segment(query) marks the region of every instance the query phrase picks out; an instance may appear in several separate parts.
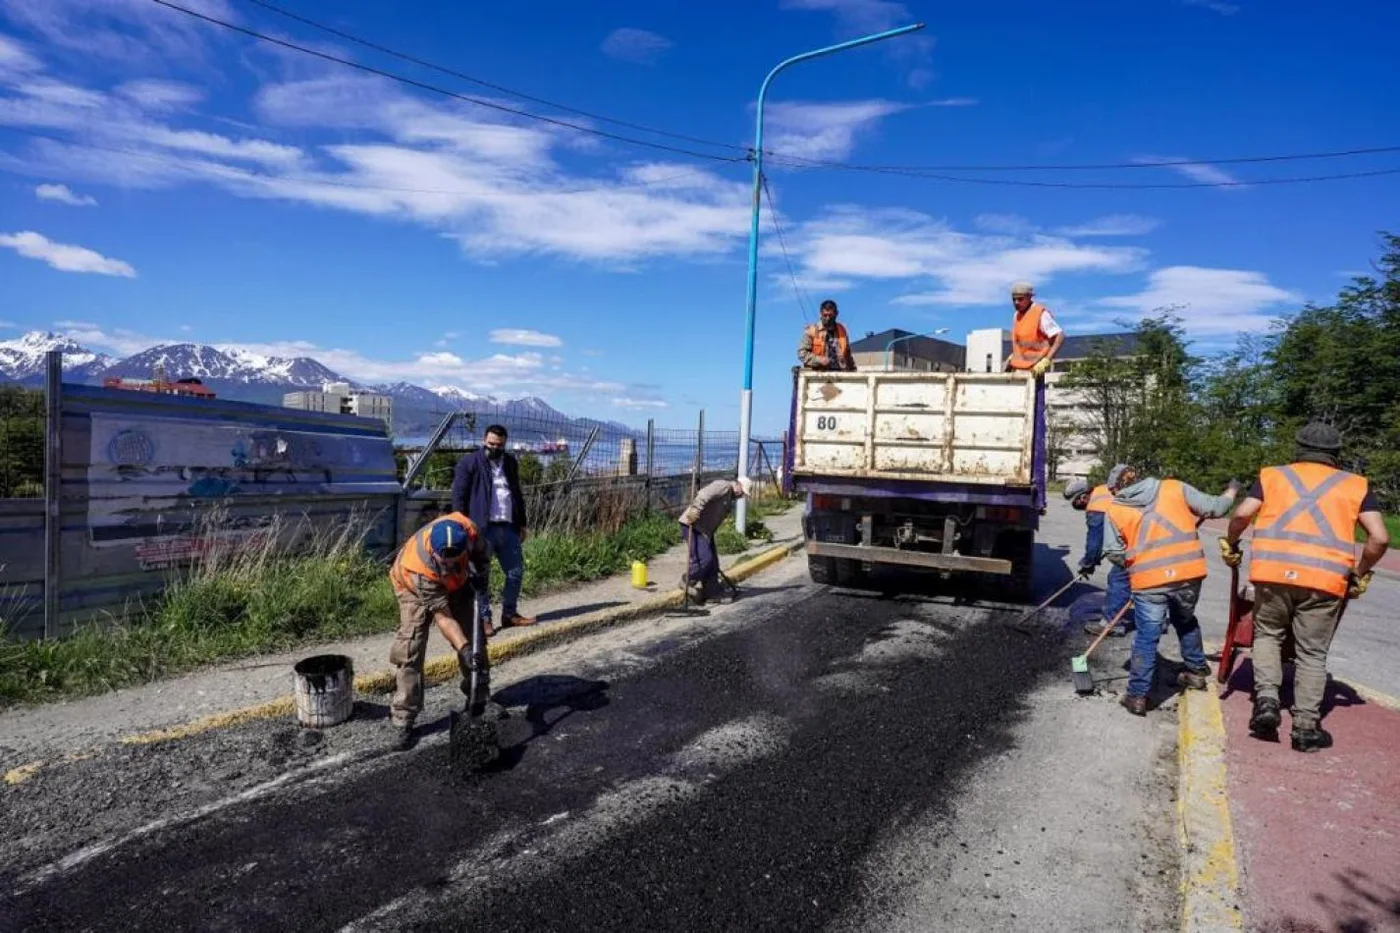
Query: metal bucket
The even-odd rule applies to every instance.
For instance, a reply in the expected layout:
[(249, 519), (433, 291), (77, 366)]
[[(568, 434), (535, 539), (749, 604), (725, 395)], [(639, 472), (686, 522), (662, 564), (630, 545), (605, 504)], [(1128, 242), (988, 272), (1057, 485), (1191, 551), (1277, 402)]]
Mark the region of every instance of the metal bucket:
[(295, 703), (297, 718), (304, 727), (323, 728), (339, 724), (351, 717), (354, 705), (354, 676), (352, 659), (348, 656), (327, 654), (308, 657), (294, 665), (295, 681)]

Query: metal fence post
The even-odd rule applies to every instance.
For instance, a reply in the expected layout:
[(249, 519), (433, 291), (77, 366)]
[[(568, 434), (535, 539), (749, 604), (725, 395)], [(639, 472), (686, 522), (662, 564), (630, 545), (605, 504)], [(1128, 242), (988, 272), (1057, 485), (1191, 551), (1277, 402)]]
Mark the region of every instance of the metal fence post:
[(654, 466), (655, 442), (655, 436), (654, 419), (648, 419), (646, 439), (646, 467), (645, 490), (645, 511), (651, 511), (652, 478)]
[(696, 453), (692, 471), (692, 477), (690, 489), (690, 499), (693, 500), (698, 490), (698, 480), (703, 471), (705, 421), (704, 410), (699, 411), (698, 419)]
[(55, 350), (46, 354), (45, 398), (46, 410), (44, 493), (45, 507), (44, 540), (45, 548), (43, 596), (44, 600), (44, 637), (49, 640), (59, 635), (59, 591), (61, 584), (61, 550), (60, 546), (61, 516), (60, 501), (61, 477), (62, 352)]

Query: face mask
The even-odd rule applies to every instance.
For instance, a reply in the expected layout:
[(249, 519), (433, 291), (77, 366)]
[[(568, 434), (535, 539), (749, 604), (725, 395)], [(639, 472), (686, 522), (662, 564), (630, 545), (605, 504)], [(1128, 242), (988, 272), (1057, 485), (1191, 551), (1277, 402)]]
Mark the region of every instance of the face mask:
[(504, 448), (487, 448), (487, 452), (489, 459), (498, 460), (502, 458), (504, 454)]

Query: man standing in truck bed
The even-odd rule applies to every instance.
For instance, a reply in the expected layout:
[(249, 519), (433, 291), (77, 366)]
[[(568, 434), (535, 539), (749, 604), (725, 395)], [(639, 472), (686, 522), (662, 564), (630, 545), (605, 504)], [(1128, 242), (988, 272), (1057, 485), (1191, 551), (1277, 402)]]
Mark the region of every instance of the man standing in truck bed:
[(835, 301), (827, 299), (820, 306), (820, 323), (807, 325), (800, 341), (797, 355), (802, 366), (807, 369), (835, 371), (855, 371), (855, 366), (849, 347), (849, 339), (845, 327), (837, 321), (839, 311)]
[(1034, 290), (1030, 283), (1022, 281), (1014, 284), (1011, 290), (1014, 313), (1011, 351), (1004, 364), (1006, 370), (1030, 371), (1039, 378), (1047, 371), (1065, 339), (1065, 334), (1048, 309), (1033, 300)]

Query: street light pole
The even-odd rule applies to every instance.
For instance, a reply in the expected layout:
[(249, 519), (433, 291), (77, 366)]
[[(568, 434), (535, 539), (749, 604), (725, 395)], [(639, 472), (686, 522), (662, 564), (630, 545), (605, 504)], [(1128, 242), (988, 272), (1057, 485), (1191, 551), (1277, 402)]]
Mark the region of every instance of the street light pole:
[[(744, 376), (740, 407), (740, 434), (738, 456), (738, 477), (748, 477), (748, 452), (751, 424), (753, 355), (756, 304), (758, 244), (763, 173), (763, 129), (764, 107), (769, 86), (778, 73), (797, 63), (921, 30), (925, 24), (919, 23), (871, 35), (796, 55), (781, 62), (768, 73), (761, 85), (757, 100), (755, 140), (751, 154), (753, 173), (752, 209), (749, 244), (745, 336)], [(735, 527), (741, 534), (746, 533), (747, 499), (741, 499), (736, 504)]]
[(930, 337), (940, 335), (946, 333), (948, 328), (944, 327), (922, 334), (907, 334), (903, 336), (892, 339), (887, 345), (885, 353), (885, 371), (891, 371), (891, 354), (892, 348), (896, 343), (912, 339), (918, 337)]

